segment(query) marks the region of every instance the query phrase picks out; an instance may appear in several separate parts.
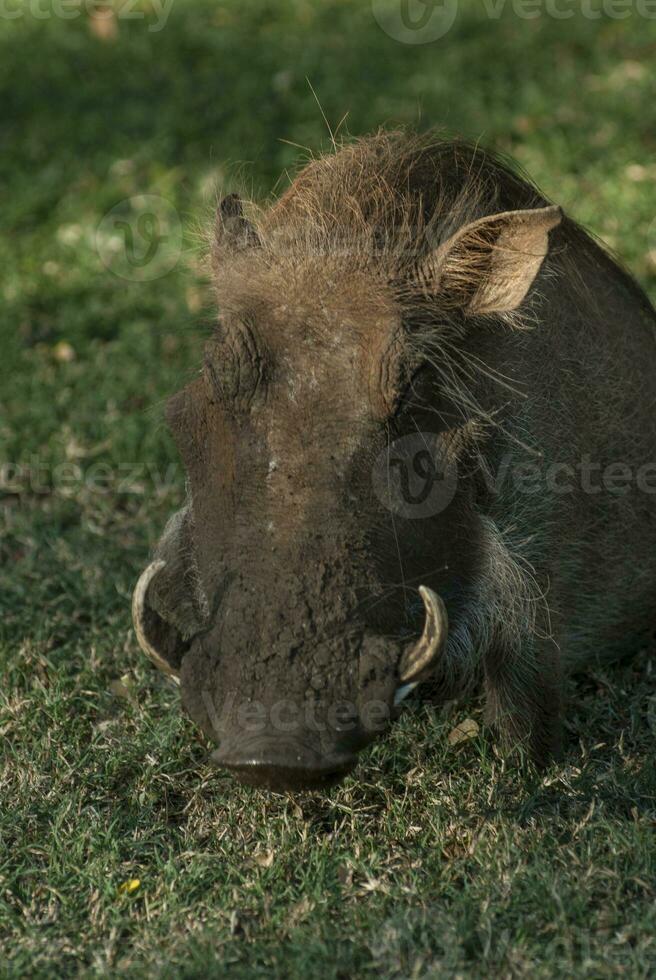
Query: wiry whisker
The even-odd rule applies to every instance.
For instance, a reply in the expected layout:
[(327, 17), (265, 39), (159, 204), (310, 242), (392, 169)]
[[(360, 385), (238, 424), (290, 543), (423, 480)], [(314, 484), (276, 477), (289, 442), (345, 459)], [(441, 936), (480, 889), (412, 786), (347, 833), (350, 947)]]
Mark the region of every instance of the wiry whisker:
[(377, 593), (374, 601), (366, 603), (366, 609), (370, 610), (386, 600), (392, 595), (399, 591), (412, 594), (413, 599), (416, 595), (416, 588), (409, 587), (416, 584), (424, 584), (425, 580), (448, 569), (448, 565), (445, 562), (440, 565), (428, 570), (423, 571), (419, 574), (398, 582), (392, 583), (385, 589), (381, 592), (378, 591), (379, 587), (375, 585), (367, 586), (373, 591)]
[[(390, 517), (395, 544), (401, 576), (405, 588), (405, 580), (402, 556), (400, 544), (396, 526), (395, 516), (393, 510), (389, 509)], [(388, 495), (391, 500), (391, 481), (390, 458), (391, 445), (389, 427), (388, 425), (387, 434), (387, 452), (386, 467), (388, 490)]]

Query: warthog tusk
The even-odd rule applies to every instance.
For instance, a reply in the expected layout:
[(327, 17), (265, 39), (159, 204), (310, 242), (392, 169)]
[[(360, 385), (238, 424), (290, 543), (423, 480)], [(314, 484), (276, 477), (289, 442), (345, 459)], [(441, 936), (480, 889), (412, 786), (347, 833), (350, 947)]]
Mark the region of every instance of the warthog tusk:
[(411, 682), (402, 685), (397, 688), (394, 699), (394, 708), (401, 704), (406, 697), (416, 688), (418, 682)]
[(170, 665), (157, 651), (148, 639), (145, 620), (146, 595), (152, 581), (165, 565), (165, 561), (157, 560), (147, 566), (140, 576), (133, 593), (132, 606), (132, 613), (133, 623), (137, 640), (144, 653), (154, 662), (156, 666), (179, 682), (177, 674)]
[(429, 669), (440, 654), (446, 641), (448, 633), (448, 618), (445, 606), (440, 597), (432, 590), (425, 586), (420, 586), (419, 591), (424, 603), (426, 614), (423, 633), (419, 640), (405, 651), (402, 656), (399, 667), (399, 680), (403, 684), (421, 680), (420, 675)]

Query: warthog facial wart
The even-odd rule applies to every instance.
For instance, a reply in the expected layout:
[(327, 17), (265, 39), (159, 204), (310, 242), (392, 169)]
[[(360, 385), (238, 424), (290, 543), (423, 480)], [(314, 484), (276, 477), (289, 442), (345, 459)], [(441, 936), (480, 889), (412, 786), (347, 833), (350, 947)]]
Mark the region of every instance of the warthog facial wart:
[[(656, 315), (637, 283), (590, 236), (506, 163), (477, 146), (435, 137), (383, 132), (339, 147), (305, 165), (279, 200), (262, 210), (230, 194), (218, 206), (210, 256), (219, 313), (198, 375), (168, 402), (167, 419), (187, 474), (187, 502), (170, 520), (134, 592), (133, 615), (138, 642), (156, 665), (179, 681), (182, 705), (217, 747), (212, 759), (244, 782), (277, 790), (322, 788), (349, 773), (363, 748), (386, 732), (418, 685), (439, 702), (482, 687), (488, 718), (507, 750), (521, 744), (539, 765), (558, 753), (562, 718), (561, 686), (564, 673), (631, 652), (653, 631), (656, 588)], [(422, 26), (405, 18), (403, 31)]]

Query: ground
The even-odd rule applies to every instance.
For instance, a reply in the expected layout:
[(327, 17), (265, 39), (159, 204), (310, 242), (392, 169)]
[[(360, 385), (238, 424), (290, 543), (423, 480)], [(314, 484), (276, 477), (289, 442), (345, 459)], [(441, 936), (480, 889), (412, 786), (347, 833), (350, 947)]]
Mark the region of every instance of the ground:
[[(656, 973), (656, 775), (654, 764), (656, 650), (640, 650), (623, 665), (571, 683), (565, 759), (542, 776), (502, 762), (488, 733), (453, 745), (447, 736), (460, 721), (482, 719), (478, 701), (437, 710), (419, 701), (342, 787), (318, 797), (275, 797), (241, 787), (208, 764), (209, 745), (180, 710), (178, 693), (140, 654), (131, 630), (129, 602), (134, 581), (168, 516), (183, 498), (183, 474), (162, 420), (163, 400), (193, 374), (212, 316), (211, 297), (201, 271), (202, 230), (220, 185), (243, 186), (260, 198), (277, 190), (305, 152), (330, 142), (308, 78), (330, 123), (360, 134), (381, 124), (440, 125), (515, 155), (546, 193), (613, 246), (656, 298), (656, 231), (653, 188), (656, 175), (655, 22), (631, 3), (626, 15), (555, 17), (540, 5), (535, 19), (518, 15), (515, 5), (462, 3), (449, 33), (431, 43), (407, 45), (389, 36), (373, 18), (382, 3), (177, 0), (160, 30), (152, 30), (159, 4), (140, 2), (114, 21), (19, 1), (0, 16), (1, 187), (0, 293), (0, 736), (0, 976), (353, 977), (648, 977)], [(139, 195), (154, 195), (173, 244), (182, 227), (182, 252), (118, 273), (111, 212), (132, 223), (144, 204)]]

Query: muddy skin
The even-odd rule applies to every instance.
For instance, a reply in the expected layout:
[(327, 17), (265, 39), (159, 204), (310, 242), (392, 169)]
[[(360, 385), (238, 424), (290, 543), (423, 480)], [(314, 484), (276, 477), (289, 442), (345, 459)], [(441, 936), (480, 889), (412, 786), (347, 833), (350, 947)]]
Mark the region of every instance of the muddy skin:
[(219, 315), (200, 376), (170, 400), (166, 416), (188, 475), (188, 501), (169, 523), (134, 599), (138, 640), (159, 667), (179, 678), (183, 707), (218, 746), (212, 758), (243, 782), (276, 791), (325, 788), (351, 771), (361, 750), (387, 730), (412, 686), (427, 680), (438, 700), (484, 686), (488, 716), (508, 750), (520, 745), (541, 765), (560, 749), (562, 674), (631, 649), (652, 628), (656, 573), (656, 497), (634, 483), (621, 495), (576, 484), (566, 493), (549, 478), (530, 494), (504, 475), (536, 463), (541, 478), (559, 470), (577, 474), (588, 456), (600, 470), (620, 460), (636, 471), (656, 456), (656, 351), (654, 310), (630, 277), (572, 221), (494, 156), (463, 144), (392, 133), (361, 140), (308, 164), (277, 203), (251, 221), (236, 197), (225, 198), (218, 210), (212, 252)]
[[(282, 457), (274, 474), (281, 486), (280, 496), (270, 501), (266, 475), (249, 474), (248, 483), (264, 490), (223, 502), (224, 510), (217, 521), (217, 499), (206, 492), (210, 420), (219, 416), (213, 404), (199, 422), (196, 411), (204, 396), (194, 391), (171, 403), (169, 421), (183, 453), (187, 452), (195, 518), (194, 554), (210, 611), (209, 624), (184, 657), (180, 677), (184, 706), (194, 720), (221, 745), (213, 758), (244, 781), (273, 788), (310, 788), (334, 782), (354, 766), (357, 751), (388, 726), (395, 713), (393, 702), (398, 685), (397, 666), (403, 651), (421, 631), (425, 613), (415, 588), (411, 590), (407, 609), (398, 586), (398, 559), (390, 549), (388, 513), (371, 513), (370, 456), (374, 433), (364, 430), (350, 462), (342, 463), (337, 454), (341, 437), (335, 422), (317, 446), (337, 444), (325, 458), (302, 428), (289, 464)], [(414, 521), (405, 538), (414, 545), (417, 568), (435, 584), (434, 558), (437, 541), (430, 542)], [(243, 474), (251, 470), (261, 451), (256, 435), (245, 425), (234, 440), (235, 466)], [(193, 433), (199, 430), (205, 442), (204, 463), (197, 473)], [(219, 480), (227, 439), (221, 432), (215, 479)], [(311, 494), (304, 512), (299, 503), (308, 486)], [(220, 540), (213, 539), (207, 529), (219, 526)], [(341, 464), (345, 470), (341, 478), (334, 471)], [(298, 466), (301, 453), (305, 453), (305, 467)]]

